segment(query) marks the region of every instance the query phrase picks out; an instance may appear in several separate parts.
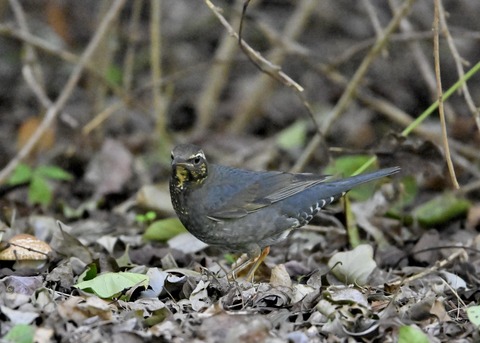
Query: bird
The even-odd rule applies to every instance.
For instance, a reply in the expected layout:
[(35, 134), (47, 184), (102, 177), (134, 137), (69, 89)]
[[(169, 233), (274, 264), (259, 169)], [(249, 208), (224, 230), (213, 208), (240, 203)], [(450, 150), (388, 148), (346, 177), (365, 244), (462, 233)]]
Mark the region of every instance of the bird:
[(208, 245), (221, 247), (230, 251), (246, 253), (250, 261), (255, 261), (247, 275), (247, 279), (253, 278), (255, 271), (269, 252), (270, 246), (284, 240), (292, 230), (306, 225), (322, 208), (340, 198), (357, 185), (395, 174), (401, 170), (398, 166), (337, 180), (329, 181), (328, 176), (304, 173), (292, 173), (277, 171), (256, 171), (209, 163), (202, 149), (195, 144), (181, 144), (174, 147), (171, 153), (171, 174), (169, 184), (172, 205), (180, 221), (191, 234)]

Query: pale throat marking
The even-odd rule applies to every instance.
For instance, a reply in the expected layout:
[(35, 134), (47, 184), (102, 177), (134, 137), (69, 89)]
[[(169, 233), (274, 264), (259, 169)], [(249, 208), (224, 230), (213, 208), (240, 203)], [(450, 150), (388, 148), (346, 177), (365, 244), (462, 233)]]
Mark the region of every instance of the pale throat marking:
[(188, 172), (185, 168), (178, 166), (177, 166), (175, 171), (176, 173), (176, 177), (178, 181), (178, 186), (181, 190), (182, 189), (184, 188), (184, 184), (188, 179)]

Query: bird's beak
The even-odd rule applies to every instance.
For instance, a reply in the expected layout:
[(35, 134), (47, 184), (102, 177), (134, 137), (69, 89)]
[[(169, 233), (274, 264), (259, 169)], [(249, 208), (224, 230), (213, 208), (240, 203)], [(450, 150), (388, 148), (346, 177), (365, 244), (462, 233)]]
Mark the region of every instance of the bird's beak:
[(175, 172), (178, 168), (187, 169), (190, 167), (192, 167), (192, 164), (182, 160), (182, 161), (173, 160), (171, 164), (173, 172), (174, 170)]

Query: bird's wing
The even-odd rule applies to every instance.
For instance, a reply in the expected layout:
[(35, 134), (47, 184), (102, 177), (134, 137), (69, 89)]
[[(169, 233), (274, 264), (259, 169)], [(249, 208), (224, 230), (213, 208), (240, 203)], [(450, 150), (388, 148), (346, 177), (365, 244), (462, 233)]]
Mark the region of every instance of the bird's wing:
[(250, 213), (294, 195), (322, 182), (328, 177), (311, 174), (295, 174), (276, 172), (266, 172), (244, 188), (234, 194), (218, 207), (209, 211), (208, 216), (213, 220), (232, 219), (242, 217)]

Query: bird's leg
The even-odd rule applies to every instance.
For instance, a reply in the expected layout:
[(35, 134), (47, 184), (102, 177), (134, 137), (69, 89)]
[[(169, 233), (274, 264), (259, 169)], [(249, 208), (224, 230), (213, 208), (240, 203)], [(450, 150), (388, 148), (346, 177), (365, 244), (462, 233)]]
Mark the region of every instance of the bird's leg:
[(236, 278), (236, 274), (245, 269), (248, 265), (248, 264), (252, 263), (252, 258), (251, 258), (246, 254), (242, 254), (238, 260), (232, 265), (232, 269), (230, 271), (226, 276), (230, 279), (234, 279)]
[[(271, 247), (265, 247), (261, 252), (259, 248), (259, 250), (256, 254), (252, 253), (253, 254), (244, 254), (238, 259), (233, 268), (226, 276), (230, 278), (235, 279), (235, 274), (245, 269), (249, 264), (253, 264), (249, 270), (247, 274), (246, 280), (249, 280), (253, 282), (255, 272), (266, 257), (269, 253)], [(249, 257), (252, 256), (254, 257)]]
[(253, 283), (254, 277), (254, 275), (256, 271), (260, 265), (264, 260), (269, 253), (270, 251), (270, 247), (268, 246), (264, 248), (259, 256), (257, 256), (252, 267), (250, 269), (247, 275), (246, 280), (251, 280)]

